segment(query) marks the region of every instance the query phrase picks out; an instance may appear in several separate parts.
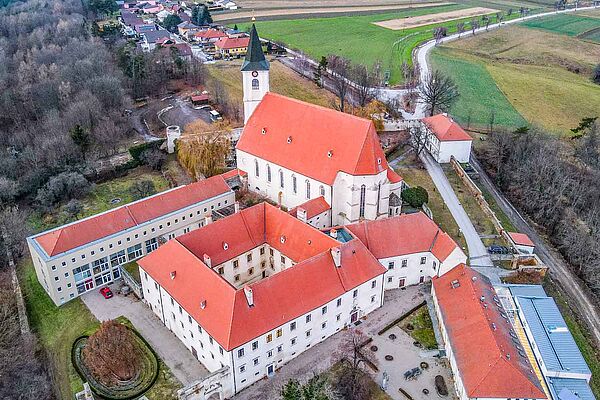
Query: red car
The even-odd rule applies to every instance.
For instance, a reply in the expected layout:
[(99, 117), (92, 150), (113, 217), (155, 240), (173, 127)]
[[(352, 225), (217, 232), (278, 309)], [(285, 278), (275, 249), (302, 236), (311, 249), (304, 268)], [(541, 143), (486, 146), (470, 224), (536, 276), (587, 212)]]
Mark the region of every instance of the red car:
[(100, 292), (105, 299), (108, 299), (113, 297), (113, 294), (109, 287), (104, 287), (100, 289)]

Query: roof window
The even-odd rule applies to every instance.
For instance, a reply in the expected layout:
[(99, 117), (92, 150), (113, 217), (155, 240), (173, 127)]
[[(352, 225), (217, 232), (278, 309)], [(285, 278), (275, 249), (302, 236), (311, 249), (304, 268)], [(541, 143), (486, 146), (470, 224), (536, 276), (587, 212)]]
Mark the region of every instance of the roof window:
[(329, 150), (327, 155), (329, 159), (330, 158), (331, 158), (333, 154), (333, 150)]
[(292, 141), (292, 136), (288, 136), (287, 141), (287, 142), (289, 145)]
[(228, 250), (229, 246), (228, 247), (228, 243), (224, 242), (222, 244), (224, 250)]
[(264, 136), (266, 133), (266, 128), (262, 128), (261, 132)]

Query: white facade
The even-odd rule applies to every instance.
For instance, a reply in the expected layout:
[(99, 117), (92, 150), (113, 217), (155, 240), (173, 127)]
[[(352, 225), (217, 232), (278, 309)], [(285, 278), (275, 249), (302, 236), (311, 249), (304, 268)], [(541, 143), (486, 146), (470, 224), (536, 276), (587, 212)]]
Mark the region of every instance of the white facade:
[(162, 287), (140, 268), (140, 273), (144, 294), (144, 300), (169, 329), (175, 334), (201, 363), (212, 373), (225, 367), (230, 369), (227, 375), (230, 387), (223, 386), (223, 395), (227, 397), (240, 391), (246, 387), (271, 374), (298, 355), (383, 305), (383, 274), (308, 312), (282, 324), (242, 345), (228, 351), (207, 333)]
[(246, 124), (251, 115), (266, 93), (270, 91), (269, 84), (269, 70), (261, 70), (257, 71), (242, 71), (244, 114), (244, 124)]
[(126, 263), (140, 258), (157, 248), (159, 240), (168, 240), (196, 229), (205, 224), (206, 214), (235, 203), (235, 195), (232, 190), (152, 220), (57, 255), (49, 257), (34, 238), (44, 233), (27, 238), (29, 249), (39, 282), (56, 305), (60, 305), (86, 292), (110, 283), (120, 277), (120, 266)]
[(471, 147), (472, 141), (468, 140), (464, 141), (441, 141), (434, 135), (430, 135), (430, 140), (427, 148), (430, 153), (438, 163), (449, 163), (453, 156), (459, 163), (467, 163), (470, 159)]
[(357, 222), (362, 218), (370, 220), (385, 218), (389, 216), (389, 194), (393, 192), (400, 196), (402, 182), (391, 184), (387, 178), (387, 171), (385, 170), (376, 175), (354, 176), (339, 171), (332, 186), (300, 174), (237, 149), (237, 159), (239, 168), (248, 173), (248, 189), (264, 196), (289, 209), (296, 207), (311, 199), (322, 196), (332, 208), (331, 213), (332, 225), (343, 225)]

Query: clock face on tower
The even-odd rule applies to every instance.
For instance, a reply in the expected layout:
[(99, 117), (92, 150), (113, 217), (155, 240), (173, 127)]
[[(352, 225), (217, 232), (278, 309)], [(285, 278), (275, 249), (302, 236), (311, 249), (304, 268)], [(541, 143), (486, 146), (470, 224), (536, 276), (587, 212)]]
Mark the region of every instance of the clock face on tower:
[(253, 77), (257, 77), (258, 76), (258, 72), (256, 71), (252, 71), (252, 75)]

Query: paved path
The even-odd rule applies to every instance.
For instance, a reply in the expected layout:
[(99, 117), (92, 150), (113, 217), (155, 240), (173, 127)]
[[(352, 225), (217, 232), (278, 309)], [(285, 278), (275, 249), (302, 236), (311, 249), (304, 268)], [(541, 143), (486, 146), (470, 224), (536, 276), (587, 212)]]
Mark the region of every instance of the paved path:
[(507, 215), (511, 222), (519, 231), (528, 235), (535, 244), (535, 252), (545, 264), (550, 267), (549, 274), (560, 283), (561, 288), (571, 299), (575, 301), (578, 314), (584, 319), (598, 346), (600, 346), (600, 315), (593, 295), (581, 280), (571, 270), (560, 254), (549, 244), (515, 208), (496, 187), (473, 155), (470, 163), (478, 173), (481, 184), (492, 196), (502, 211)]
[(421, 158), (436, 187), (453, 217), (457, 223), (467, 243), (467, 246), (472, 266), (477, 266), (492, 267), (493, 263), (487, 252), (486, 248), (482, 242), (469, 217), (460, 203), (452, 187), (440, 165), (427, 153), (423, 151)]
[[(171, 333), (145, 304), (131, 295), (127, 297), (116, 295), (110, 299), (104, 299), (96, 289), (82, 296), (84, 303), (98, 320), (104, 321), (123, 316), (129, 320), (170, 369), (173, 374), (184, 386), (188, 385), (209, 374), (205, 367), (193, 357), (191, 353), (175, 335)], [(115, 294), (120, 283), (109, 285)]]

